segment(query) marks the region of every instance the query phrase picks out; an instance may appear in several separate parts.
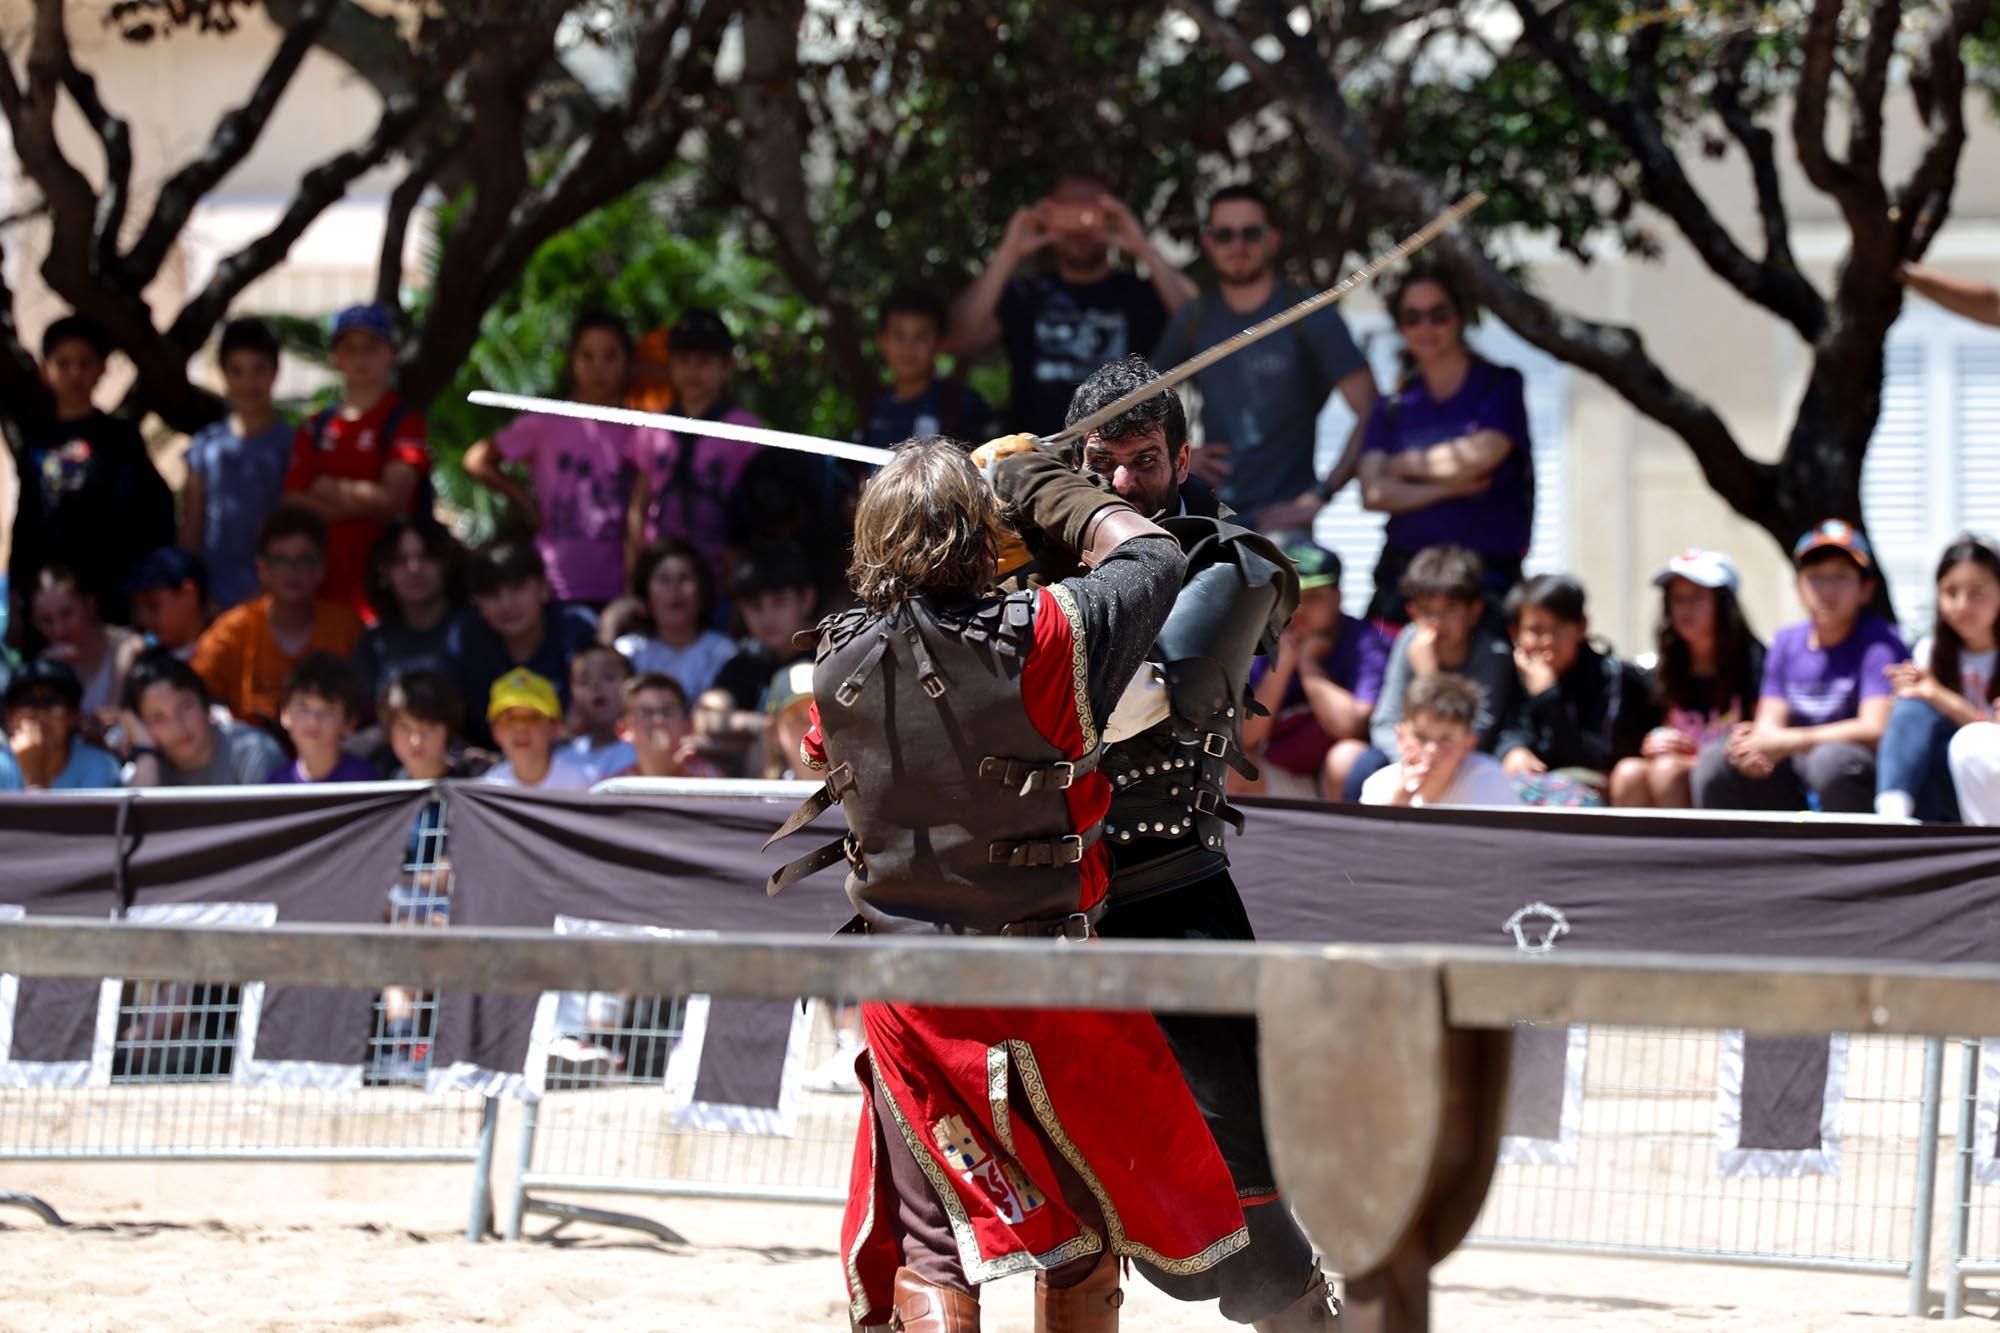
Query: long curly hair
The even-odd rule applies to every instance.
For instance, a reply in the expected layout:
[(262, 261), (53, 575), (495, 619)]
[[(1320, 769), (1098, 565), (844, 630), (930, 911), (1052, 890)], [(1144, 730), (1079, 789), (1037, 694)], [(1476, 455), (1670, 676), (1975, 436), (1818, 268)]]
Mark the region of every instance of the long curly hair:
[(862, 492), (856, 513), (851, 578), (857, 600), (879, 614), (920, 595), (952, 600), (976, 597), (989, 587), (995, 576), (999, 518), (995, 496), (960, 444), (932, 436), (904, 443)]

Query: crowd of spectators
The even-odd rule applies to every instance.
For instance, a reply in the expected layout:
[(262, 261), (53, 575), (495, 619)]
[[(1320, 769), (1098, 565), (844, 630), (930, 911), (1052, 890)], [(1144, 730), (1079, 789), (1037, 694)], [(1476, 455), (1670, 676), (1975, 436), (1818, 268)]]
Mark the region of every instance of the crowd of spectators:
[[(810, 704), (810, 653), (798, 638), (844, 598), (845, 530), (862, 477), (845, 464), (713, 436), (527, 414), (465, 451), (465, 473), (504, 498), (518, 534), (468, 551), (436, 517), (427, 422), (395, 389), (396, 328), (378, 307), (354, 306), (329, 325), (338, 401), (296, 424), (272, 400), (282, 350), (258, 320), (228, 323), (216, 353), (228, 413), (189, 441), (184, 489), (174, 496), (132, 426), (95, 405), (112, 342), (85, 318), (57, 320), (41, 346), (48, 405), (23, 431), (8, 570), (10, 626), (0, 790), (480, 776), (514, 786), (577, 791), (619, 776), (785, 776)], [(1400, 804), (1507, 803), (1859, 812), (1984, 823), (2000, 819), (2000, 726), (1993, 721), (2000, 554), (1976, 537), (1953, 542), (1938, 565), (1937, 624), (1913, 649), (1873, 612), (1875, 559), (1862, 535), (1838, 520), (1818, 525), (1795, 549), (1802, 619), (1760, 642), (1739, 605), (1736, 568), (1718, 551), (1688, 550), (1661, 569), (1658, 636), (1634, 661), (1593, 638), (1583, 583), (1565, 574), (1522, 575), (1535, 507), (1524, 377), (1470, 349), (1475, 306), (1446, 272), (1414, 267), (1385, 293), (1403, 357), (1397, 382), (1381, 386), (1333, 306), (1196, 375), (1201, 441), (1180, 459), (1084, 458), (1090, 468), (1155, 468), (1165, 506), (1177, 483), (1279, 539), (1301, 573), (1300, 610), (1251, 681), (1260, 710), (1244, 731), (1268, 794)], [(1060, 428), (1077, 384), (1101, 365), (1139, 352), (1176, 364), (1299, 301), (1268, 201), (1247, 185), (1218, 191), (1202, 219), (1203, 283), (1170, 265), (1103, 182), (1072, 174), (1011, 218), (998, 248), (958, 299), (900, 288), (882, 304), (875, 343), (885, 378), (855, 437), (874, 446), (937, 433), (966, 441)], [(636, 402), (709, 422), (757, 423), (733, 397), (737, 336), (717, 311), (693, 308), (665, 331), (663, 380), (635, 382), (635, 339), (621, 317), (592, 310), (570, 329), (560, 396), (605, 406)], [(1348, 482), (1388, 521), (1366, 616), (1342, 611), (1342, 561), (1309, 537), (1315, 515)], [(995, 350), (1010, 367), (1012, 401), (997, 407), (941, 367)], [(1314, 471), (1319, 418), (1338, 398), (1356, 423), (1328, 474)]]

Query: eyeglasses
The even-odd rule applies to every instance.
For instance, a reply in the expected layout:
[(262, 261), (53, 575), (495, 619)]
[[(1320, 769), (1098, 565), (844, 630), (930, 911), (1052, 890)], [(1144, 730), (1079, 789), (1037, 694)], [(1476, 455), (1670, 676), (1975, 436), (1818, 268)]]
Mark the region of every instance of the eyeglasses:
[(1223, 226), (1209, 226), (1204, 228), (1205, 235), (1217, 245), (1226, 246), (1236, 243), (1240, 239), (1245, 245), (1255, 245), (1261, 243), (1269, 233), (1269, 227), (1259, 224), (1252, 224), (1240, 228)]
[(1449, 304), (1424, 307), (1405, 307), (1396, 314), (1399, 327), (1412, 328), (1425, 323), (1440, 327), (1448, 325), (1457, 317), (1457, 313)]

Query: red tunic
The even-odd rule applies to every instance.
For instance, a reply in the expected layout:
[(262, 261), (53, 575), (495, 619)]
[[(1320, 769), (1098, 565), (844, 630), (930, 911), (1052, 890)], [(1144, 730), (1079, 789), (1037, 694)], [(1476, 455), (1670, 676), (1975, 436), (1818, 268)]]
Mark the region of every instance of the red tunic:
[[(878, 1080), (896, 1115), (881, 1133), (902, 1136), (950, 1219), (965, 1274), (975, 1284), (1024, 1270), (1055, 1267), (1106, 1249), (1174, 1274), (1205, 1270), (1248, 1244), (1235, 1185), (1154, 1019), (1143, 1013), (952, 1008), (872, 1003), (861, 1006), (869, 1051), (861, 1058), (861, 1076)], [(877, 1159), (874, 1099), (864, 1096), (842, 1235), (851, 1320), (859, 1328), (887, 1325), (902, 1254), (891, 1175)], [(1038, 730), (1071, 759), (1098, 742), (1087, 692), (1082, 621), (1066, 591), (1043, 588), (1035, 611), (1034, 640), (1022, 676), (1023, 703)], [(1070, 808), (1079, 832), (1101, 819), (1110, 802), (1110, 783), (1095, 772), (1069, 787)], [(1105, 1219), (1104, 1235), (1080, 1219), (1064, 1200), (1054, 1158), (1059, 1155), (1092, 1191)], [(1079, 911), (1093, 907), (1106, 893), (1109, 856), (1100, 844), (1083, 861)], [(816, 712), (801, 755), (816, 768), (828, 762)], [(1021, 947), (1074, 947), (1046, 940)]]

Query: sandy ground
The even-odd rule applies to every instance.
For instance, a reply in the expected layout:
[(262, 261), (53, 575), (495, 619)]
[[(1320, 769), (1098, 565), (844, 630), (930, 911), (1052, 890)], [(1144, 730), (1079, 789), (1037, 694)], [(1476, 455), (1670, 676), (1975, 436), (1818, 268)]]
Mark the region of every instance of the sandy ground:
[[(628, 1204), (670, 1227), (684, 1240), (668, 1244), (629, 1231), (530, 1217), (524, 1243), (464, 1243), (466, 1167), (366, 1165), (54, 1164), (0, 1162), (0, 1188), (38, 1194), (65, 1214), (68, 1230), (48, 1228), (26, 1211), (0, 1208), (0, 1328), (11, 1330), (236, 1330), (536, 1328), (759, 1330), (844, 1327), (835, 1212), (831, 1208), (637, 1198)], [(1906, 1292), (1899, 1280), (1476, 1250), (1455, 1255), (1437, 1272), (1437, 1329), (1888, 1329), (1900, 1325)], [(1176, 1332), (1233, 1328), (1209, 1309), (1176, 1305), (1141, 1285), (1127, 1303), (1126, 1329)], [(987, 1328), (1027, 1330), (1029, 1283), (1019, 1278), (996, 1284), (987, 1296)], [(1982, 1323), (1995, 1319), (1991, 1302), (1971, 1306)]]

